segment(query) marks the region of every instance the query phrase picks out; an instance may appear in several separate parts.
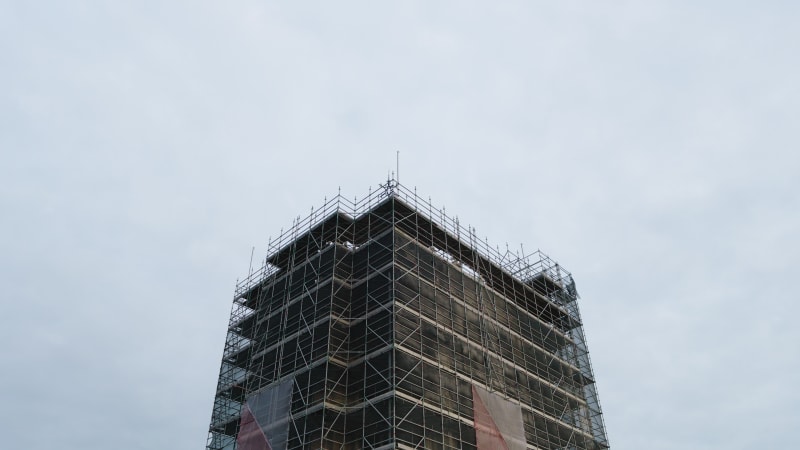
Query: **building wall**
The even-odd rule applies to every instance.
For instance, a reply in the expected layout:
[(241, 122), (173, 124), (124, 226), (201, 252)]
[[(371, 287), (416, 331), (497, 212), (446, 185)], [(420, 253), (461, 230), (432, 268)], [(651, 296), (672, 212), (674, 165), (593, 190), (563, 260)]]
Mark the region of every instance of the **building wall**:
[(527, 284), (504, 273), (453, 237), (442, 234), (431, 221), (394, 198), (353, 220), (339, 213), (302, 236), (271, 260), (280, 270), (241, 296), (234, 304), (210, 434), (208, 449), (383, 448), (474, 449), (498, 448), (591, 449), (607, 448), (573, 291), (546, 280), (532, 280)]
[[(602, 448), (594, 439), (588, 406), (583, 396), (583, 386), (592, 380), (583, 376), (575, 358), (567, 357), (578, 352), (567, 331), (537, 318), (536, 311), (525, 310), (516, 302), (492, 290), (472, 269), (450, 263), (400, 231), (396, 235), (397, 257), (396, 316), (397, 368), (398, 389), (403, 401), (422, 398), (426, 412), (415, 413), (415, 424), (408, 426), (407, 434), (398, 432), (398, 440), (413, 446), (423, 439), (425, 448), (471, 448), (475, 443), (475, 415), (473, 387), (489, 392), (520, 409), (527, 442), (539, 448)], [(404, 430), (407, 426), (401, 423), (397, 430)]]

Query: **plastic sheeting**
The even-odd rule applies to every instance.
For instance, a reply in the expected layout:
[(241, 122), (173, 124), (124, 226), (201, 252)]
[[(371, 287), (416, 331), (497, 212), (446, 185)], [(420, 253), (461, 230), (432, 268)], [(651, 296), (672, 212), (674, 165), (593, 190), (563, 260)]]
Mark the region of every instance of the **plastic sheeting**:
[(522, 412), (520, 405), (511, 402), (496, 394), (474, 385), (472, 387), (474, 416), (477, 450), (496, 450), (500, 449), (511, 450), (526, 450), (526, 444)]
[(288, 438), (293, 379), (287, 379), (249, 397), (242, 411), (239, 433), (237, 437), (237, 446), (239, 450), (286, 450)]
[(254, 417), (249, 407), (245, 405), (242, 411), (239, 432), (237, 438), (237, 445), (240, 450), (272, 450), (260, 426)]

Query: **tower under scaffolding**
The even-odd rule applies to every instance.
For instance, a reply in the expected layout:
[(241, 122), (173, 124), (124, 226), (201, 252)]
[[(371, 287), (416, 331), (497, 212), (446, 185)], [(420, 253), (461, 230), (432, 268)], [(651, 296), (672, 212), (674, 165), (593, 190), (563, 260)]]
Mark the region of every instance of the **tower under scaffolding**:
[(609, 449), (578, 307), (575, 284), (570, 273), (539, 251), (527, 255), (499, 250), (406, 188), (392, 179), (362, 200), (352, 201), (337, 195), (271, 242), (262, 266), (236, 285), (206, 449), (273, 450), (302, 449)]

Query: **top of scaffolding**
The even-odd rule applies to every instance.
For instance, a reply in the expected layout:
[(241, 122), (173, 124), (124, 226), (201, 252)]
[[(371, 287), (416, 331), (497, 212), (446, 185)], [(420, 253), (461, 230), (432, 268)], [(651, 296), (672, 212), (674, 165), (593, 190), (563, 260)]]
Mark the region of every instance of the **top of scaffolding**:
[(389, 179), (375, 190), (370, 189), (369, 193), (365, 198), (352, 200), (345, 197), (340, 192), (330, 199), (326, 199), (322, 207), (313, 210), (305, 217), (297, 217), (290, 228), (284, 231), (276, 238), (270, 239), (266, 256), (261, 267), (253, 271), (237, 283), (235, 295), (239, 296), (281, 269), (270, 263), (271, 258), (289, 246), (301, 236), (335, 214), (343, 214), (352, 219), (356, 219), (392, 198), (402, 202), (455, 238), (461, 240), (484, 258), (518, 280), (526, 284), (545, 281), (554, 282), (561, 287), (575, 288), (571, 274), (545, 254), (538, 250), (525, 255), (521, 249), (516, 251), (501, 251), (499, 247), (491, 245), (486, 238), (482, 240), (477, 237), (474, 227), (463, 227), (458, 219), (447, 216), (443, 208), (434, 207), (431, 202), (418, 196), (415, 188), (413, 191), (393, 179)]

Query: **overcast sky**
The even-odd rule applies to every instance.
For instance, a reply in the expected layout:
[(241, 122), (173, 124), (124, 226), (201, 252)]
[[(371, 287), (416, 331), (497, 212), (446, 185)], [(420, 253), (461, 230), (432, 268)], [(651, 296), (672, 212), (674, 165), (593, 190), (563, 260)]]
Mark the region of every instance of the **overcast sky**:
[(25, 1), (0, 0), (0, 417), (3, 449), (193, 449), (204, 448), (234, 285), (247, 272), (252, 248), (263, 259), (268, 239), (338, 191), (355, 198), (386, 179), (400, 150), (400, 180), (501, 246), (541, 248), (574, 274), (609, 437), (613, 449), (794, 449), (800, 424), (800, 340), (798, 286), (800, 259), (800, 90), (800, 3), (787, 1), (621, 1), (387, 2)]

